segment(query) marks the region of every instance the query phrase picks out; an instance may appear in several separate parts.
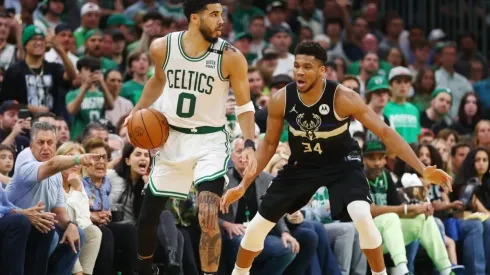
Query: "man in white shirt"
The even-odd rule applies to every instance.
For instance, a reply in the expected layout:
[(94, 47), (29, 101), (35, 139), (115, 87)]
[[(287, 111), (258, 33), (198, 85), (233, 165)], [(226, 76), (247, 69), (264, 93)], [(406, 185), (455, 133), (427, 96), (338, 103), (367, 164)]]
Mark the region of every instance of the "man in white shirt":
[(292, 42), (292, 37), (290, 29), (280, 26), (275, 28), (271, 29), (269, 41), (272, 45), (277, 51), (279, 56), (278, 63), (274, 72), (273, 71), (273, 76), (281, 74), (286, 74), (292, 77), (293, 75), (294, 59), (294, 55), (289, 52), (290, 47)]
[[(71, 53), (73, 32), (69, 25), (63, 23), (55, 27), (55, 32), (56, 36), (55, 41), (63, 47), (67, 54), (76, 71), (76, 65), (79, 58), (72, 53)], [(45, 61), (57, 63), (63, 65), (63, 61), (56, 51), (52, 47), (45, 55)]]

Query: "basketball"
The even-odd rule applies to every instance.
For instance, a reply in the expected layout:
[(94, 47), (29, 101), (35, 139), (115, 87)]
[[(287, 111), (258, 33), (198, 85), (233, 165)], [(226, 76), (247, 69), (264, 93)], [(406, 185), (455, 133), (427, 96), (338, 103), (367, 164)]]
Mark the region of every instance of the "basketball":
[(169, 133), (169, 126), (166, 117), (160, 112), (154, 109), (143, 109), (134, 113), (127, 125), (128, 129), (128, 135), (131, 143), (136, 147), (147, 149), (153, 149), (161, 147), (167, 140)]

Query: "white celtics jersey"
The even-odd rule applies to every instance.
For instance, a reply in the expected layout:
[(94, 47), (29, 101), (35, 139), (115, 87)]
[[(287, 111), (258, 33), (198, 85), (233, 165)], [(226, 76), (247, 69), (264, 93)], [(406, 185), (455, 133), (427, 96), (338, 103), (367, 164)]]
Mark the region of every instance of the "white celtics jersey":
[(175, 32), (167, 35), (167, 57), (163, 66), (166, 77), (166, 84), (162, 95), (154, 106), (162, 112), (167, 118), (170, 125), (185, 128), (195, 128), (205, 126), (216, 127), (220, 127), (226, 124), (225, 105), (229, 90), (229, 82), (223, 76), (221, 72), (223, 52), (226, 41), (219, 39), (216, 43), (211, 45), (209, 50), (205, 54), (200, 57), (194, 58), (187, 56), (182, 47), (182, 37), (185, 32)]

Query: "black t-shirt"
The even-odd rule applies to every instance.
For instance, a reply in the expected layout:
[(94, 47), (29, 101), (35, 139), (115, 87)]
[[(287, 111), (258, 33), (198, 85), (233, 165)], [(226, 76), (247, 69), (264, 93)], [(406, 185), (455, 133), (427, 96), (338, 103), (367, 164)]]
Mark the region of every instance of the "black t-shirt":
[(422, 128), (426, 128), (432, 130), (435, 135), (437, 135), (440, 130), (444, 129), (449, 127), (452, 123), (448, 122), (450, 121), (448, 117), (443, 118), (439, 122), (431, 120), (427, 115), (426, 111), (421, 111), (420, 116), (420, 123)]
[(9, 67), (5, 73), (0, 94), (0, 102), (7, 100), (17, 100), (20, 104), (38, 106), (44, 106), (49, 108), (51, 112), (61, 116), (64, 104), (64, 97), (67, 84), (63, 79), (64, 67), (60, 64), (44, 61), (42, 68), (31, 70), (23, 59)]
[[(243, 197), (239, 201), (237, 211), (234, 222), (238, 224), (251, 221), (258, 211), (258, 204), (255, 183), (252, 183), (245, 193)], [(233, 175), (239, 182), (242, 178), (235, 168), (233, 171)]]

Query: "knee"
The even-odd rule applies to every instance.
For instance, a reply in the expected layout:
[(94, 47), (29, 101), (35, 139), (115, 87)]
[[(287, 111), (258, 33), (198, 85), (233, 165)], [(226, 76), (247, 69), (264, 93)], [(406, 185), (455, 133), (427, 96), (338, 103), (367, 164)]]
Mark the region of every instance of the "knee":
[(313, 230), (309, 229), (303, 229), (299, 228), (300, 229), (296, 229), (292, 236), (297, 240), (300, 245), (301, 248), (307, 248), (316, 249), (318, 245), (319, 238), (317, 234)]
[(398, 215), (394, 213), (385, 213), (387, 214), (383, 214), (375, 218), (376, 220), (376, 226), (382, 229), (382, 231), (387, 228), (394, 227), (400, 228), (401, 226), (401, 224), (400, 219)]
[(378, 247), (382, 244), (382, 240), (381, 235), (376, 226), (371, 215), (370, 210), (370, 206), (367, 202), (363, 201), (355, 201), (350, 203), (347, 207), (349, 213), (359, 234), (360, 245), (362, 249), (374, 249)]
[(468, 223), (470, 229), (470, 233), (481, 235), (483, 235), (484, 230), (483, 223), (482, 223), (478, 220), (464, 220), (465, 223)]
[(267, 220), (260, 215), (258, 212), (249, 224), (247, 228), (246, 232), (241, 242), (241, 247), (247, 250), (254, 252), (261, 251), (264, 246), (264, 242), (267, 235), (274, 226), (275, 224)]

